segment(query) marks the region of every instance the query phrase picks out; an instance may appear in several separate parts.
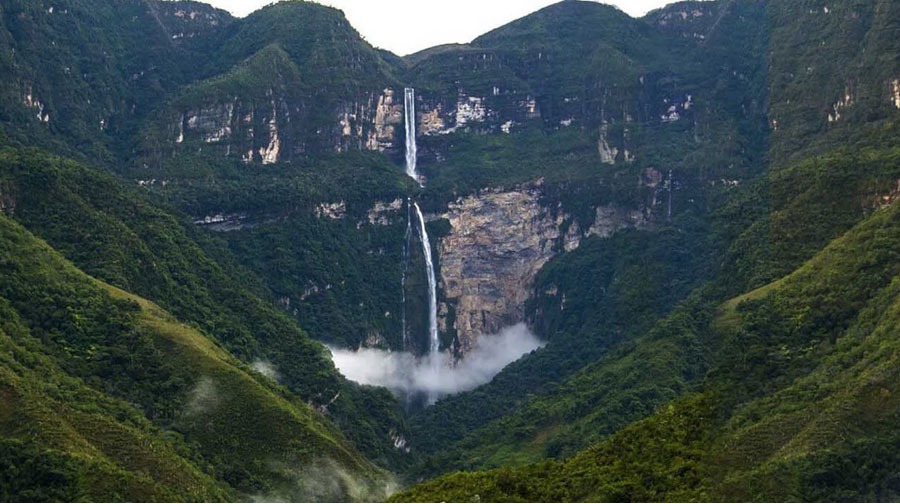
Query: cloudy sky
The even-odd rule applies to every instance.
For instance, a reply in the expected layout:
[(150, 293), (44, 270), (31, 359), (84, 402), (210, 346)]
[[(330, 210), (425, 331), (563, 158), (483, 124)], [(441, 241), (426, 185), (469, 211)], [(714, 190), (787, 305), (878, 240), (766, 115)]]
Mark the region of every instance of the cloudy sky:
[[(454, 42), (465, 43), (490, 30), (559, 0), (321, 0), (317, 3), (334, 6), (344, 11), (350, 22), (372, 45), (387, 49), (399, 55), (404, 55), (435, 45)], [(660, 7), (675, 0), (607, 0), (603, 2), (615, 5), (632, 16), (641, 16), (650, 10)], [(239, 16), (243, 16), (273, 1), (271, 0), (203, 0)]]

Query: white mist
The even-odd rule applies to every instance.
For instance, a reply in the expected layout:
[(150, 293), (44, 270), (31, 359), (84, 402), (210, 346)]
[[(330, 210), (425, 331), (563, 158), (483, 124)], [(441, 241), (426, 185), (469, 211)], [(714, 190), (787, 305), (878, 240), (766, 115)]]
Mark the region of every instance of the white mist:
[(433, 398), (470, 390), (488, 382), (505, 367), (526, 354), (541, 347), (543, 343), (521, 323), (507, 328), (494, 335), (482, 335), (471, 351), (454, 366), (450, 353), (432, 353), (419, 358), (408, 352), (393, 352), (374, 349), (362, 349), (355, 351), (330, 348), (335, 365), (345, 377), (360, 384), (383, 386), (399, 394), (411, 395), (421, 393)]

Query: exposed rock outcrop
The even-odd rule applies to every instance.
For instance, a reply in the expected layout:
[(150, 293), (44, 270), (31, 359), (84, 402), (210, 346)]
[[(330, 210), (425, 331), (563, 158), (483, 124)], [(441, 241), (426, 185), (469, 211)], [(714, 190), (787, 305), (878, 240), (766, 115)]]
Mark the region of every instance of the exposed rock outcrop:
[(459, 131), (473, 131), (483, 133), (510, 133), (512, 127), (530, 120), (542, 118), (540, 108), (535, 98), (530, 95), (515, 95), (503, 96), (499, 87), (494, 86), (493, 94), (480, 96), (471, 94), (461, 89), (454, 98), (424, 92), (419, 95), (420, 104), (417, 109), (418, 132), (424, 136), (444, 135)]
[(346, 202), (342, 200), (340, 202), (328, 203), (322, 203), (318, 205), (315, 211), (317, 218), (321, 219), (324, 218), (335, 220), (343, 219), (345, 217), (347, 210)]
[(377, 201), (373, 207), (367, 213), (367, 220), (370, 225), (380, 225), (385, 226), (391, 224), (391, 218), (398, 215), (403, 205), (403, 200), (398, 198), (388, 203)]
[[(291, 119), (288, 105), (283, 98), (276, 96), (275, 90), (269, 90), (267, 102), (256, 104), (253, 99), (245, 101), (238, 98), (223, 102), (210, 102), (200, 106), (185, 109), (177, 117), (174, 130), (175, 134), (174, 143), (180, 145), (192, 140), (206, 144), (224, 147), (224, 155), (239, 154), (245, 163), (257, 161), (263, 164), (273, 164), (282, 160), (285, 156), (283, 147), (285, 136), (292, 139), (293, 135), (285, 135), (283, 130), (291, 128)], [(303, 150), (302, 145), (297, 144), (293, 150), (299, 152)]]
[(216, 100), (204, 101), (177, 109), (172, 116), (171, 132), (176, 146), (200, 142), (201, 146), (213, 146), (224, 156), (239, 156), (246, 163), (272, 164), (289, 161), (296, 156), (314, 152), (343, 152), (357, 150), (393, 152), (402, 146), (403, 130), (403, 103), (395, 99), (395, 90), (387, 88), (378, 93), (365, 93), (358, 100), (339, 102), (331, 113), (335, 117), (334, 124), (317, 128), (314, 136), (308, 135), (307, 126), (313, 111), (304, 99), (299, 101), (289, 90), (274, 87), (265, 91), (266, 97), (237, 96), (224, 101)]
[(15, 210), (16, 204), (16, 198), (12, 194), (10, 190), (0, 183), (0, 212), (9, 214), (13, 214)]
[(233, 213), (231, 214), (217, 213), (208, 215), (194, 220), (194, 224), (215, 232), (228, 232), (235, 231), (256, 226), (253, 222), (249, 221), (249, 215), (245, 213)]
[(45, 123), (49, 123), (50, 119), (49, 113), (45, 104), (35, 96), (31, 86), (29, 85), (23, 97), (22, 102), (25, 106), (37, 111), (35, 115), (38, 121)]
[(374, 108), (374, 117), (371, 119), (373, 127), (368, 133), (366, 144), (366, 149), (371, 150), (384, 151), (395, 148), (395, 138), (398, 132), (398, 125), (402, 125), (404, 116), (402, 100), (398, 100), (395, 102), (393, 89), (386, 88), (378, 98), (377, 104)]
[(832, 111), (829, 111), (827, 119), (829, 123), (838, 122), (842, 116), (842, 111), (846, 108), (850, 107), (854, 104), (854, 100), (851, 86), (848, 84), (845, 89), (844, 95), (836, 102), (831, 107)]
[(449, 221), (452, 231), (440, 241), (440, 278), (442, 283), (443, 301), (439, 311), (439, 327), (442, 332), (456, 332), (458, 354), (465, 354), (473, 347), (479, 335), (494, 333), (503, 327), (523, 320), (525, 303), (530, 295), (533, 282), (540, 269), (556, 254), (576, 249), (585, 235), (610, 236), (622, 228), (647, 227), (648, 222), (640, 210), (628, 210), (612, 205), (597, 207), (595, 221), (585, 233), (579, 225), (558, 208), (549, 208), (541, 204), (542, 183), (538, 181), (512, 190), (493, 189), (459, 199), (450, 205), (443, 217)]
[(439, 102), (435, 108), (419, 114), (419, 122), (418, 131), (425, 135), (431, 135), (445, 133), (446, 131), (445, 121), (441, 116), (442, 106)]
[[(215, 143), (230, 137), (232, 130), (231, 125), (234, 118), (234, 103), (229, 102), (224, 104), (214, 104), (202, 107), (198, 110), (190, 110), (186, 116), (187, 130), (197, 132), (205, 143)], [(181, 127), (179, 137), (183, 142), (183, 135), (184, 129)]]
[(627, 209), (613, 205), (597, 206), (594, 222), (587, 231), (587, 235), (594, 235), (604, 238), (608, 238), (620, 230), (630, 228), (642, 229), (648, 227), (649, 223), (641, 210), (635, 209)]
[(605, 123), (601, 128), (598, 143), (598, 150), (602, 163), (607, 164), (615, 164), (618, 153), (618, 149), (610, 146), (607, 137), (608, 126)]
[(462, 127), (471, 122), (484, 122), (487, 113), (483, 102), (483, 98), (479, 97), (461, 95), (457, 103), (456, 112), (456, 128)]

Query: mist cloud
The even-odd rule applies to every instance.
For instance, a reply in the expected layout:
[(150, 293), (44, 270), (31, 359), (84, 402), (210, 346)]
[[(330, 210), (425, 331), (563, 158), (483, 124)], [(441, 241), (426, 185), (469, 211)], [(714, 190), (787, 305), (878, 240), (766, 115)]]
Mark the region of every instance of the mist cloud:
[(365, 348), (355, 351), (330, 348), (335, 365), (344, 376), (351, 380), (362, 384), (383, 386), (397, 393), (408, 395), (422, 393), (434, 398), (473, 389), (489, 381), (507, 365), (524, 355), (542, 346), (542, 342), (526, 328), (525, 324), (519, 324), (501, 330), (498, 334), (481, 336), (476, 345), (456, 366), (452, 366), (451, 357), (447, 352), (434, 357), (428, 356), (418, 358), (408, 352), (392, 352)]
[(217, 408), (221, 402), (221, 394), (216, 384), (212, 378), (204, 376), (200, 378), (196, 384), (189, 393), (185, 409), (185, 415), (192, 416), (209, 413)]
[(257, 359), (251, 364), (251, 368), (255, 371), (272, 380), (276, 382), (280, 382), (280, 375), (277, 370), (271, 362), (265, 360)]

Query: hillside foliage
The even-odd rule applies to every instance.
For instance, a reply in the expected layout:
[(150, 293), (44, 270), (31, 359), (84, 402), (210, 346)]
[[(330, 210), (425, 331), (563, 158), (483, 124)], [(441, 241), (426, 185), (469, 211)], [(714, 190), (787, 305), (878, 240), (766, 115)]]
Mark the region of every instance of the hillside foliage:
[[(338, 10), (302, 0), (274, 3), (240, 20), (199, 2), (150, 0), (4, 0), (0, 8), (0, 329), (0, 501), (382, 500), (401, 485), (394, 501), (879, 501), (900, 499), (898, 460), (900, 269), (900, 3), (889, 0), (727, 0), (678, 2), (637, 19), (599, 3), (565, 0), (464, 43), (436, 47), (402, 58), (371, 46)], [(403, 330), (424, 335), (424, 272), (408, 266), (424, 259), (405, 249), (410, 200), (426, 211), (435, 252), (452, 227), (442, 214), (461, 198), (527, 186), (540, 188), (539, 202), (562, 230), (579, 232), (577, 249), (544, 243), (558, 253), (537, 274), (524, 307), (526, 322), (547, 344), (502, 370), (490, 383), (422, 408), (405, 405), (386, 389), (355, 384), (338, 373), (324, 344), (409, 351)], [(417, 136), (422, 187), (403, 174), (402, 88), (415, 87), (420, 121), (431, 125)], [(634, 211), (643, 225), (590, 237), (600, 206)]]

